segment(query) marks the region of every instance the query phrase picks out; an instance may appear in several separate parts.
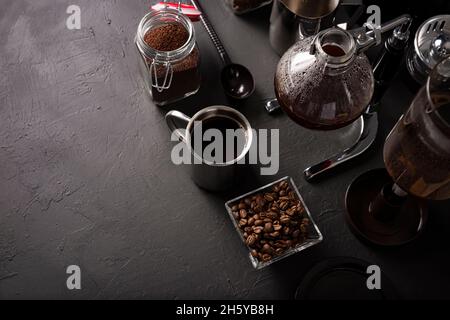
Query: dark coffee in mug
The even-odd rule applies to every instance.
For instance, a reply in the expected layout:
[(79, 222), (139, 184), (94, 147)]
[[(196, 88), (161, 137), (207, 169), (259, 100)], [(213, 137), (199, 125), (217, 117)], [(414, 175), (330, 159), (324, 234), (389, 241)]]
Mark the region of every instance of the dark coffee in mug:
[(196, 122), (191, 133), (191, 149), (204, 160), (214, 163), (225, 163), (230, 161), (236, 159), (243, 150), (246, 143), (245, 131), (237, 121), (225, 116), (215, 116)]

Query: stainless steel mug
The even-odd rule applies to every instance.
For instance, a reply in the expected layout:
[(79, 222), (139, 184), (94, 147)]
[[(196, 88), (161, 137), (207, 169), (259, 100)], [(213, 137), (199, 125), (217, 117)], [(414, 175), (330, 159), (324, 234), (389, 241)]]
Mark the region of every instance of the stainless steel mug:
[[(169, 129), (177, 136), (179, 140), (186, 144), (187, 149), (194, 160), (188, 164), (193, 181), (200, 187), (212, 191), (218, 191), (226, 189), (232, 186), (237, 176), (238, 166), (242, 166), (242, 163), (249, 151), (253, 140), (253, 132), (249, 122), (244, 115), (232, 108), (225, 106), (210, 106), (199, 111), (191, 118), (178, 111), (171, 111), (166, 114), (166, 121)], [(219, 162), (213, 162), (203, 157), (203, 154), (199, 155), (194, 149), (193, 144), (193, 140), (194, 124), (212, 119), (219, 120), (232, 120), (236, 123), (238, 128), (242, 130), (245, 140), (242, 147), (236, 157), (229, 161)], [(177, 124), (183, 123), (182, 127)]]

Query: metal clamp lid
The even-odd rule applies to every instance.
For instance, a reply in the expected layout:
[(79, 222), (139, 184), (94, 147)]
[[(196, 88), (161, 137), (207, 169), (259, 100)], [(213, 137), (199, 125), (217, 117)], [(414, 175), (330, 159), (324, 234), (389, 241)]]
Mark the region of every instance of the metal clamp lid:
[(430, 18), (423, 23), (417, 30), (414, 41), (414, 46), (408, 55), (407, 64), (408, 70), (411, 75), (417, 82), (421, 84), (425, 83), (428, 75), (435, 66), (446, 57), (450, 56), (450, 15), (439, 15)]
[[(156, 88), (158, 92), (161, 92), (170, 88), (172, 82), (173, 76), (173, 68), (171, 63), (169, 62), (160, 63), (155, 60), (153, 60), (149, 68), (150, 78), (152, 87)], [(159, 68), (163, 68), (165, 69), (163, 82), (160, 84), (158, 81), (158, 74)]]

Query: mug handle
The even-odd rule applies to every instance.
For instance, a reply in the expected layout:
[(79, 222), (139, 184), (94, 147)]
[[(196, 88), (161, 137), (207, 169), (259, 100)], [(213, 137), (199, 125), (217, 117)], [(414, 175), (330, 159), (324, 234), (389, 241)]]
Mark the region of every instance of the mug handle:
[(175, 120), (178, 120), (183, 122), (187, 125), (191, 119), (191, 118), (179, 111), (173, 110), (167, 113), (165, 117), (166, 121), (167, 124), (171, 132), (175, 134), (179, 140), (185, 143), (187, 143), (186, 135), (182, 131), (183, 128), (181, 128), (176, 124)]

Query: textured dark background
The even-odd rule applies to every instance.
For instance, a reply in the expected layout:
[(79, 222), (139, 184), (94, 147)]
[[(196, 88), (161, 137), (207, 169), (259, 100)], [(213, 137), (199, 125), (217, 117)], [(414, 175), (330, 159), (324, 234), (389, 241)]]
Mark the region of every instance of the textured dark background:
[[(238, 107), (224, 97), (218, 81), (220, 61), (202, 26), (197, 23), (197, 35), (202, 57), (203, 87), (197, 95), (171, 107), (157, 108), (150, 101), (138, 72), (138, 59), (133, 42), (138, 22), (148, 9), (148, 1), (114, 1), (0, 0), (0, 298), (163, 298), (172, 299), (195, 298), (292, 298), (296, 287), (307, 270), (316, 262), (326, 257), (353, 256), (379, 264), (405, 298), (450, 298), (450, 262), (449, 255), (450, 227), (449, 202), (433, 203), (427, 232), (413, 244), (397, 249), (375, 249), (364, 245), (351, 234), (344, 220), (344, 194), (349, 183), (365, 170), (382, 166), (382, 140), (411, 100), (412, 94), (400, 80), (394, 83), (384, 99), (380, 115), (381, 125), (379, 138), (374, 148), (362, 159), (324, 180), (311, 184), (304, 180), (301, 172), (306, 166), (331, 154), (354, 139), (357, 128), (341, 130), (341, 134), (312, 132), (298, 127), (284, 115), (268, 116), (260, 101), (273, 95), (273, 74), (278, 58), (268, 44), (268, 26), (269, 8), (241, 17), (235, 17), (222, 1), (201, 1), (233, 59), (249, 67), (257, 80), (257, 91), (253, 97)], [(279, 174), (274, 177), (244, 177), (237, 189), (221, 194), (212, 194), (198, 189), (190, 179), (185, 168), (174, 166), (170, 160), (171, 142), (163, 116), (169, 109), (178, 109), (190, 115), (204, 107), (213, 104), (234, 105), (245, 114), (255, 128), (281, 128), (281, 161)], [(253, 269), (224, 209), (224, 201), (285, 175), (293, 176), (325, 239), (321, 244), (260, 271)], [(73, 263), (82, 268), (82, 291), (66, 290), (66, 267)], [(72, 31), (65, 28), (66, 9), (71, 4), (80, 5), (82, 12), (82, 30)]]

